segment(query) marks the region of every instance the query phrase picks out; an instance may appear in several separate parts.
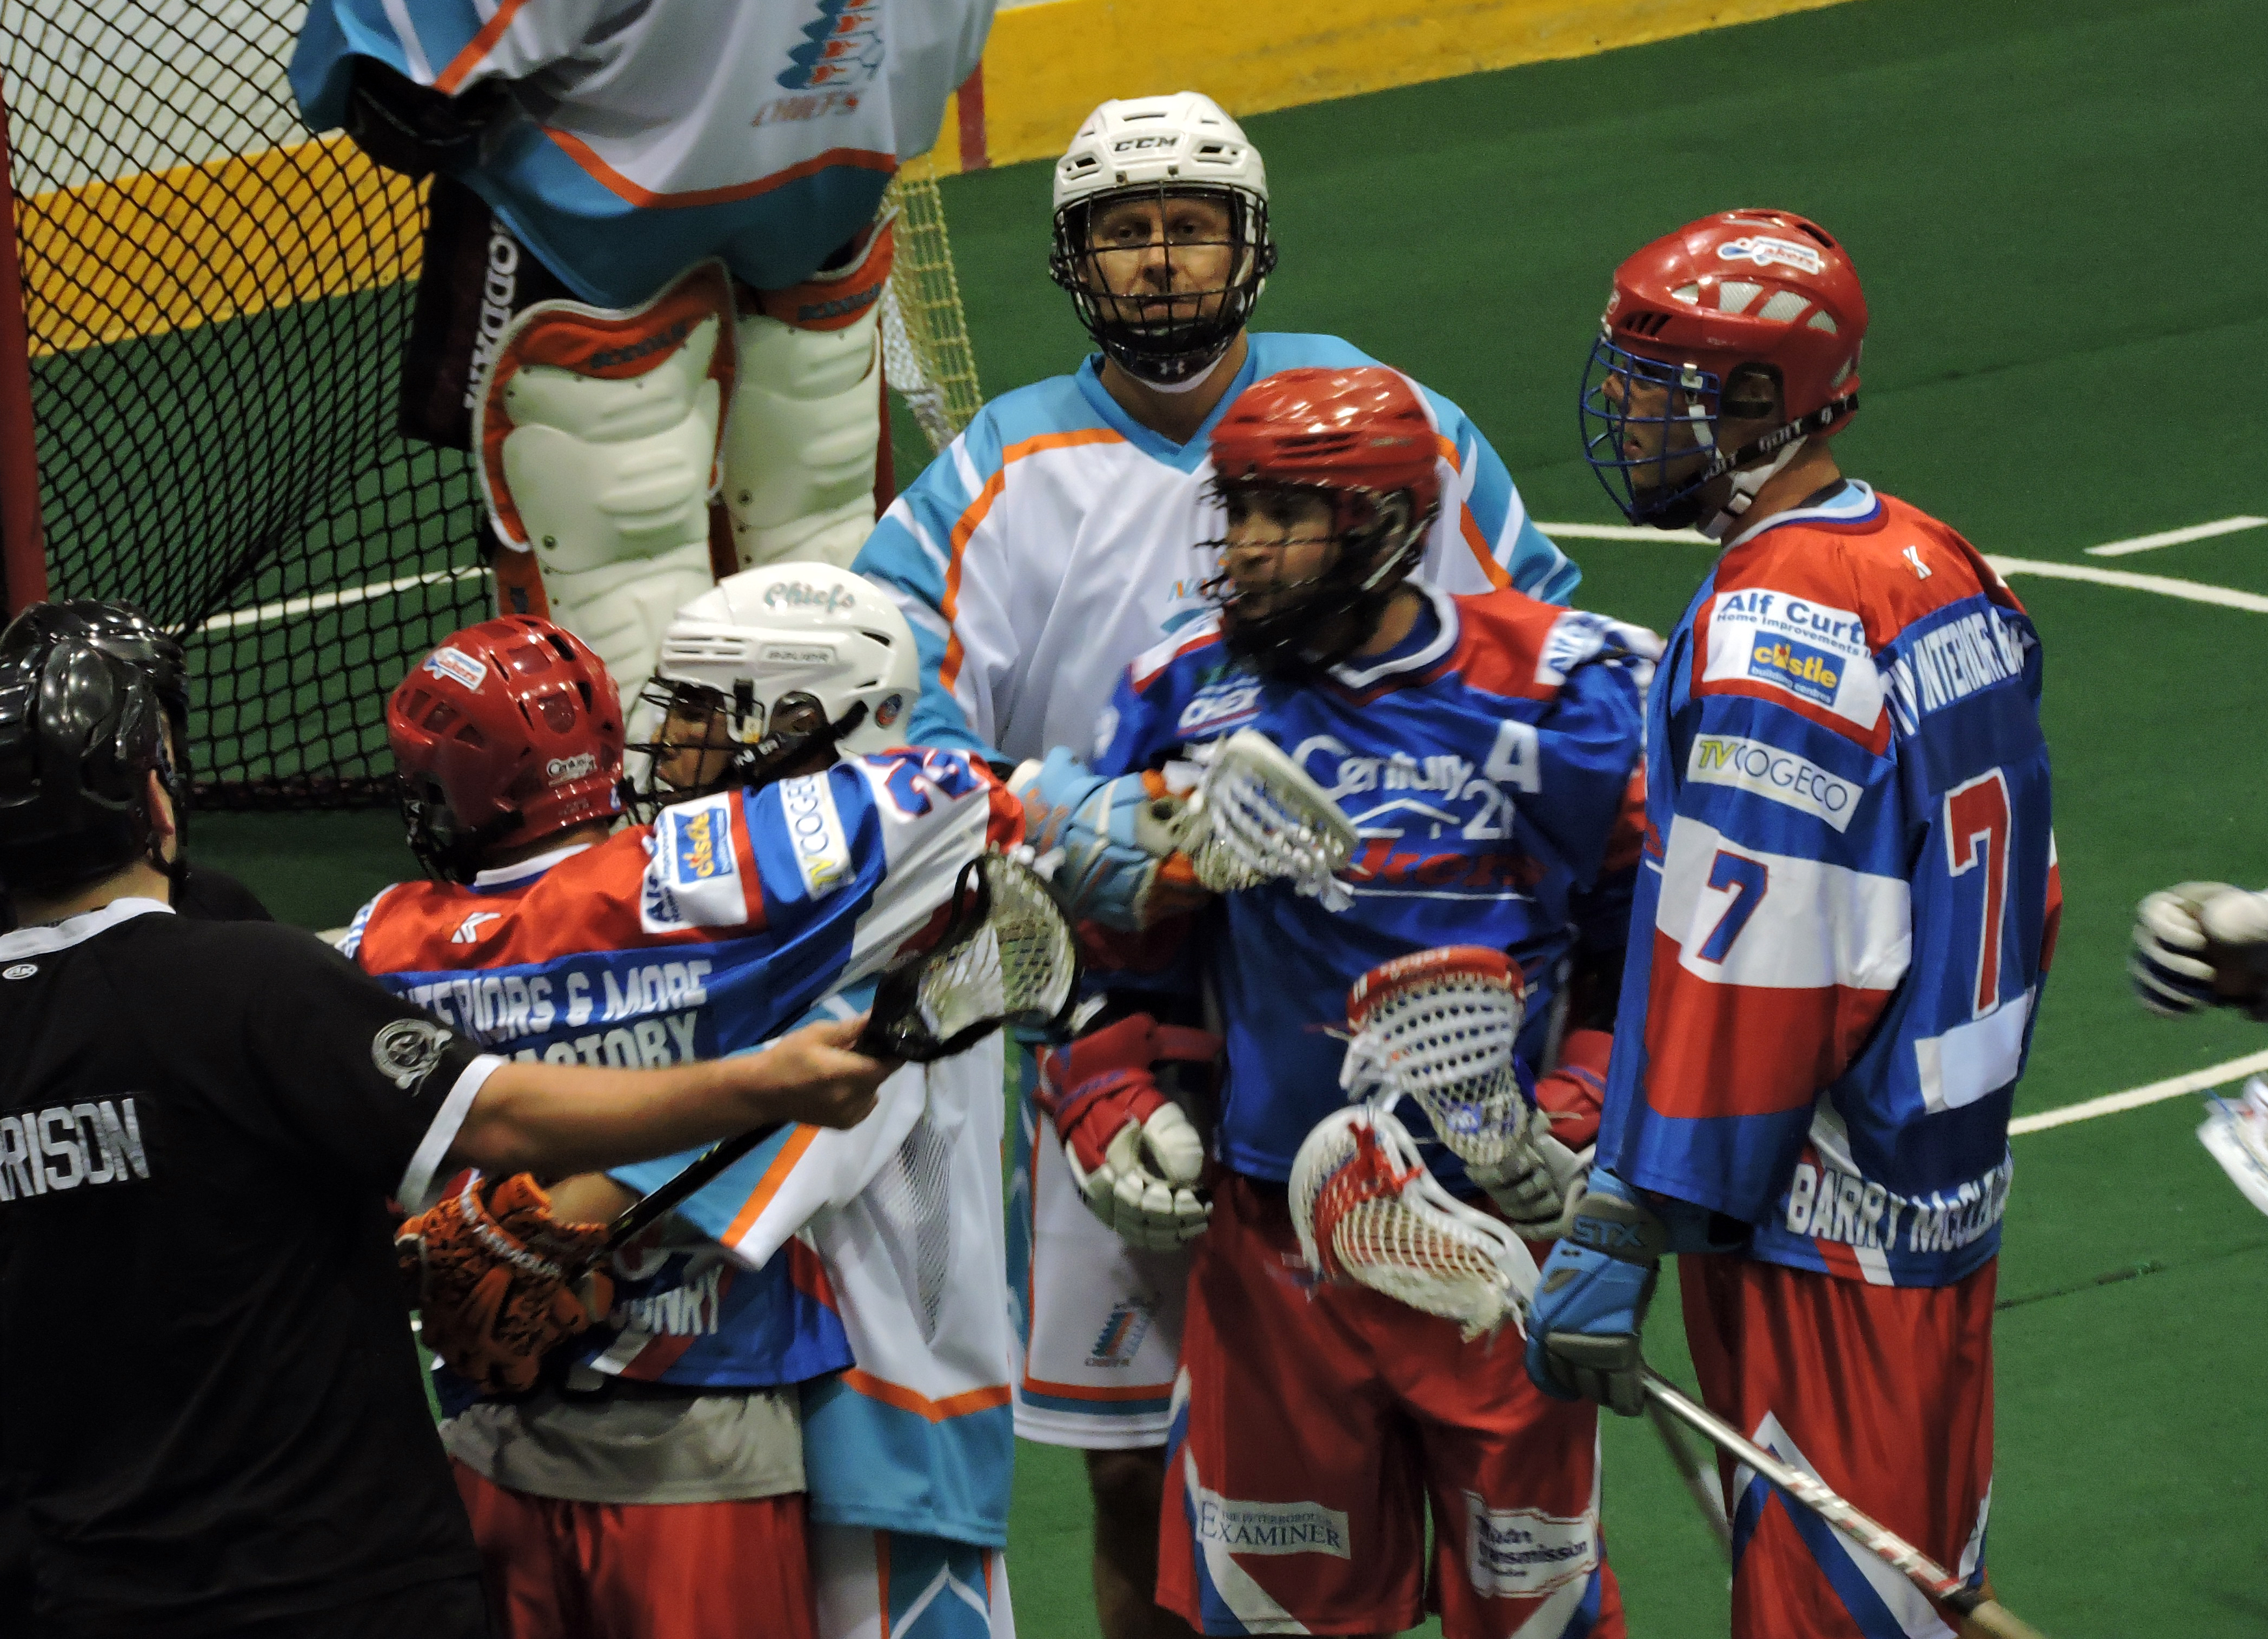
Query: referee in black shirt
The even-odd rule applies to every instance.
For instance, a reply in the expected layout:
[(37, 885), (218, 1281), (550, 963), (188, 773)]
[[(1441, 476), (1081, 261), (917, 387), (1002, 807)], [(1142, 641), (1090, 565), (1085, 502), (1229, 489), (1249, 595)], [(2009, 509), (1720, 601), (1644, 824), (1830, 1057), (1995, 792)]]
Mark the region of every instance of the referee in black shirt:
[(306, 933), (269, 923), (195, 921), (170, 912), (180, 789), (151, 668), (111, 652), (80, 610), (38, 604), (0, 633), (0, 874), (24, 924), (0, 942), (0, 1499), (17, 1511), (28, 1561), (0, 1598), (7, 1635), (239, 1635), (256, 1639), (469, 1639), (485, 1633), (473, 1541), (427, 1412), (389, 1237), (388, 1196), (417, 1207), (434, 1179), (461, 1165), (559, 1177), (668, 1154), (771, 1120), (852, 1124), (890, 1067), (848, 1051), (855, 1024), (813, 1027), (757, 1055), (639, 1072), (510, 1062), (482, 1055)]

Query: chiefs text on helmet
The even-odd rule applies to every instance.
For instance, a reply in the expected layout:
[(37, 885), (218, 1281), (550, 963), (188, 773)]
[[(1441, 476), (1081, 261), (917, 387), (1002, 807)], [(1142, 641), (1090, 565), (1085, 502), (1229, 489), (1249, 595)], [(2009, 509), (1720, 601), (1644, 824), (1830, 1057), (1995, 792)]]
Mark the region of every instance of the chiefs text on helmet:
[[(1164, 388), (1192, 386), (1222, 357), (1247, 322), (1276, 259), (1269, 227), (1267, 181), (1261, 157), (1234, 122), (1207, 96), (1184, 91), (1172, 95), (1106, 101), (1086, 120), (1054, 169), (1051, 277), (1072, 296), (1079, 318), (1102, 351), (1138, 380)], [(1226, 239), (1176, 240), (1161, 224), (1163, 287), (1112, 296), (1104, 256), (1132, 258), (1148, 247), (1137, 243), (1115, 251), (1095, 241), (1096, 212), (1122, 199), (1152, 200), (1164, 216), (1172, 199), (1193, 196), (1217, 199), (1228, 209)], [(1175, 255), (1216, 252), (1224, 269), (1219, 282), (1172, 292)]]
[[(1859, 360), (1868, 315), (1857, 273), (1841, 245), (1814, 222), (1780, 210), (1734, 210), (1703, 218), (1640, 249), (1619, 266), (1583, 383), (1580, 411), (1586, 457), (1617, 505), (1631, 520), (1672, 529), (1698, 523), (1720, 536), (1807, 439), (1835, 434), (1858, 406)], [(1780, 406), (1771, 428), (1735, 448), (1724, 447), (1721, 424), (1772, 417), (1769, 383), (1778, 383)], [(1705, 520), (1703, 491), (1715, 477), (1734, 474), (1731, 495)]]
[(904, 744), (908, 717), (920, 689), (912, 629), (887, 595), (858, 573), (822, 563), (784, 563), (741, 572), (683, 604), (664, 633), (654, 678), (640, 698), (639, 721), (720, 718), (735, 753), (712, 780), (666, 785), (659, 772), (676, 747), (644, 740), (633, 746), (638, 815), (718, 788), (764, 783), (825, 744), (857, 755)]
[(618, 692), (600, 659), (583, 641), (543, 618), (512, 615), (481, 623), (453, 635), (410, 671), (388, 700), (387, 720), (410, 845), (425, 868), (445, 881), (469, 881), (491, 847), (534, 843), (578, 823), (617, 815), (625, 729)]
[(1211, 583), (1230, 650), (1270, 670), (1295, 673), (1334, 664), (1352, 653), (1374, 633), (1394, 590), (1419, 562), (1427, 529), (1440, 506), (1439, 432), (1418, 389), (1397, 371), (1375, 367), (1304, 367), (1281, 372), (1248, 388), (1218, 424), (1210, 439), (1215, 491), (1230, 507), (1260, 502), (1267, 492), (1309, 492), (1329, 504), (1336, 554), (1319, 575), (1289, 588), (1274, 588), (1265, 613), (1241, 612), (1233, 582), (1224, 573)]

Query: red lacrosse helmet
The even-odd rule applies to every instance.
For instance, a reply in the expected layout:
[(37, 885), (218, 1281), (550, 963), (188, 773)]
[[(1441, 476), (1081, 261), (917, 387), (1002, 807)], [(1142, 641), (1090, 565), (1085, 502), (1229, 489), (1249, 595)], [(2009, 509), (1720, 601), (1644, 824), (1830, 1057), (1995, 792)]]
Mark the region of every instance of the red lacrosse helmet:
[[(1805, 439), (1833, 437), (1858, 408), (1859, 362), (1868, 315), (1858, 275), (1846, 252), (1822, 227), (1793, 212), (1735, 209), (1701, 218), (1641, 248), (1618, 267), (1585, 384), (1582, 409), (1587, 457), (1620, 507), (1634, 520), (1680, 528), (1698, 517), (1700, 487), (1726, 472), (1747, 469)], [(1768, 366), (1780, 378), (1783, 424), (1741, 449), (1726, 450), (1715, 435), (1727, 387), (1742, 365)], [(1672, 402), (1660, 417), (1631, 414), (1633, 383), (1670, 388)], [(1635, 454), (1627, 436), (1639, 425), (1680, 424), (1691, 437), (1638, 438)], [(1697, 447), (1711, 452), (1697, 475), (1668, 470)], [(1603, 390), (1618, 377), (1621, 393)]]
[(534, 842), (579, 823), (617, 815), (625, 730), (616, 687), (600, 659), (582, 640), (542, 618), (508, 615), (455, 632), (408, 675), (388, 700), (387, 720), (410, 846), (426, 868), (445, 881), (468, 881), (494, 845)]
[[(1323, 496), (1331, 506), (1337, 557), (1296, 602), (1276, 602), (1264, 615), (1239, 616), (1233, 588), (1226, 575), (1211, 584), (1231, 649), (1270, 667), (1332, 664), (1367, 639), (1394, 587), (1415, 568), (1441, 497), (1437, 460), (1440, 440), (1431, 413), (1409, 380), (1389, 367), (1295, 367), (1261, 380), (1239, 396), (1211, 434), (1215, 491), (1224, 501), (1264, 491), (1306, 491)], [(1332, 632), (1331, 653), (1315, 647)]]

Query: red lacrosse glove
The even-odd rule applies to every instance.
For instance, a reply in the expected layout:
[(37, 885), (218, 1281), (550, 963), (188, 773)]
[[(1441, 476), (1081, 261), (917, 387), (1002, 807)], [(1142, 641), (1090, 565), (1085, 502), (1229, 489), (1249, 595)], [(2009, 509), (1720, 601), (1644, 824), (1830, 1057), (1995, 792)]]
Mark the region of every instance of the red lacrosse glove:
[(1195, 1192), (1204, 1159), (1203, 1141), (1186, 1114), (1156, 1086), (1151, 1066), (1167, 1060), (1210, 1062), (1221, 1049), (1220, 1038), (1203, 1031), (1159, 1024), (1147, 1014), (1137, 1014), (1041, 1056), (1037, 1101), (1053, 1120), (1075, 1183), (1092, 1211), (1130, 1244), (1148, 1251), (1173, 1250), (1204, 1232), (1211, 1207)]

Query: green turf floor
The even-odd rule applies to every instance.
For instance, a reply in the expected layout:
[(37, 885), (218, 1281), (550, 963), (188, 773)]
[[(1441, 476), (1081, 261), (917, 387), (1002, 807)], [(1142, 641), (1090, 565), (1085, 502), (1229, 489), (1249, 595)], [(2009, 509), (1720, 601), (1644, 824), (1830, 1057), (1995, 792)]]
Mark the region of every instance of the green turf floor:
[[(1248, 127), (1269, 159), (1282, 260), (1259, 314), (1267, 328), (1337, 331), (1459, 400), (1496, 443), (1540, 519), (1613, 520), (1575, 450), (1573, 392), (1614, 262), (1635, 245), (1709, 209), (1773, 203), (1813, 214), (1848, 241), (1874, 303), (1862, 417), (1837, 446), (1847, 467), (1954, 522), (1989, 553), (2088, 565), (2087, 545), (2268, 508), (2268, 8), (2257, 0), (1860, 0), (1828, 10), (1577, 62), (1541, 65), (1255, 118)], [(2007, 1602), (2056, 1636), (2268, 1635), (2268, 1435), (2243, 1375), (2268, 1351), (2268, 1222), (2245, 1207), (2191, 1138), (2198, 1111), (2186, 1100), (2020, 1139), (2004, 1259), (1992, 1564)], [(2189, 875), (2268, 882), (2268, 829), (2259, 811), (2268, 725), (2264, 616), (2098, 586), (2016, 579), (2043, 631), (2067, 913), (2020, 1111), (2044, 1110), (2268, 1048), (2268, 1032), (2234, 1018), (2166, 1025), (2132, 1006), (2119, 971), (2131, 905), (2144, 890)], [(1073, 365), (1085, 341), (1045, 274), (1046, 170), (1031, 165), (950, 181), (944, 194), (984, 384), (995, 391)], [(1723, 1574), (1645, 1426), (1607, 1428), (1609, 1537), (1638, 1635), (1677, 1639), (1722, 1633)], [(408, 865), (389, 816), (210, 816), (200, 822), (201, 851), (245, 875), (295, 919), (326, 926)], [(1089, 1635), (1084, 1485), (1071, 1453), (1023, 1447), (1011, 1556), (1020, 1624), (1042, 1639)], [(1662, 627), (1674, 621), (1707, 562), (1704, 549), (1582, 541), (1583, 603)], [(2268, 528), (2117, 560), (2116, 567), (2268, 593)], [(1684, 1370), (1672, 1302), (1653, 1324), (1657, 1361)], [(901, 479), (925, 453), (901, 424)]]

